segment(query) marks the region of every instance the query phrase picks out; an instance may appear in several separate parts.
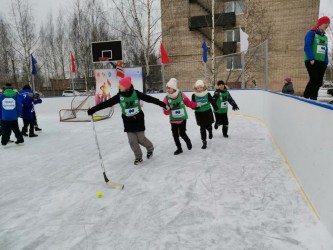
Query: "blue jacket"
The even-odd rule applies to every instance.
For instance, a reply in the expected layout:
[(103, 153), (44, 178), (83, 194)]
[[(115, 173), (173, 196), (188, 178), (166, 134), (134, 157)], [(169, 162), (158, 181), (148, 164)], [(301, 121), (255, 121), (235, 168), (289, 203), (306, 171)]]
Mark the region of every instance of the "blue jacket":
[(22, 90), (20, 91), (20, 95), (22, 98), (22, 113), (21, 115), (22, 119), (30, 120), (34, 119), (33, 118), (32, 112), (34, 111), (33, 98), (33, 94), (32, 90)]
[(2, 95), (0, 95), (0, 106), (1, 120), (6, 121), (12, 121), (17, 120), (20, 115), (21, 115), (22, 107), (22, 100), (21, 96), (17, 94), (14, 90), (10, 89), (6, 89)]
[[(325, 33), (323, 33), (318, 29), (320, 28), (314, 28), (310, 30), (306, 33), (306, 35), (304, 41), (304, 51), (309, 59), (308, 59), (309, 61), (314, 60), (314, 56), (312, 50), (312, 46), (315, 35), (316, 32), (318, 35), (325, 36)], [(328, 50), (326, 49), (325, 58), (325, 62), (327, 66), (328, 64)]]

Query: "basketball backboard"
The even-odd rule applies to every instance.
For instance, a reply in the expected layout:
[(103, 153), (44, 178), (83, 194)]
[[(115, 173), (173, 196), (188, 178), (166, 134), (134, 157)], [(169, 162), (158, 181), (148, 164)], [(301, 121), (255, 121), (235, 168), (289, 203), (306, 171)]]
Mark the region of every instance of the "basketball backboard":
[(122, 60), (122, 48), (121, 41), (103, 41), (101, 42), (92, 42), (91, 46), (92, 56), (92, 62), (95, 63), (99, 63), (101, 62), (101, 58), (108, 58), (108, 61), (117, 61)]

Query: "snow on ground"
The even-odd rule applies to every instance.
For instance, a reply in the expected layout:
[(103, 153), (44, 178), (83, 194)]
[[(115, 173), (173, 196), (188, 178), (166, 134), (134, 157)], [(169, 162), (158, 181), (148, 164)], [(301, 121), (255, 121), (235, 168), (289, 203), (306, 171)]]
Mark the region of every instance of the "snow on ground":
[[(115, 107), (113, 118), (95, 123), (106, 168), (106, 173), (110, 180), (126, 184), (123, 191), (111, 189), (104, 183), (91, 123), (59, 123), (58, 110), (69, 107), (71, 98), (44, 98), (44, 102), (36, 107), (39, 123), (43, 130), (37, 138), (26, 138), (24, 145), (19, 146), (12, 143), (0, 149), (1, 160), (0, 177), (0, 250), (35, 249), (92, 249), (143, 250), (172, 249), (263, 249), (304, 250), (333, 249), (333, 238), (303, 199), (299, 187), (289, 173), (282, 157), (272, 143), (269, 132), (259, 120), (229, 112), (230, 127), (228, 139), (223, 138), (220, 130), (214, 130), (214, 138), (210, 140), (206, 150), (201, 149), (200, 133), (192, 111), (189, 109), (188, 132), (194, 147), (190, 152), (183, 143), (184, 153), (178, 156), (173, 155), (175, 148), (168, 119), (159, 107), (145, 103), (143, 107), (146, 119), (146, 136), (153, 142), (155, 149), (153, 159), (144, 159), (143, 165), (133, 166), (134, 157), (127, 142), (127, 137), (123, 130), (119, 107)], [(102, 199), (95, 196), (97, 191), (103, 192)]]

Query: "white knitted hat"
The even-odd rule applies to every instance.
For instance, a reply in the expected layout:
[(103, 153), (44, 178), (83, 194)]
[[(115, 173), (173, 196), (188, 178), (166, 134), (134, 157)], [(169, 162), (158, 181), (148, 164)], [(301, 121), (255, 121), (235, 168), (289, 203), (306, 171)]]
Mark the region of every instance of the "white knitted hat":
[(171, 78), (166, 85), (166, 86), (175, 90), (179, 89), (177, 87), (177, 80), (175, 78)]
[(200, 86), (203, 87), (205, 86), (204, 82), (201, 80), (197, 80), (195, 84), (195, 86), (196, 88)]

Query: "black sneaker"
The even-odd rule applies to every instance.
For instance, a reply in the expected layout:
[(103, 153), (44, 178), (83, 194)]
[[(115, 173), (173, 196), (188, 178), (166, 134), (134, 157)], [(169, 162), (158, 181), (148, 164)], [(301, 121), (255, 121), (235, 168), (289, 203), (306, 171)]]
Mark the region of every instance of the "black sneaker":
[(21, 132), (21, 133), (23, 136), (27, 136), (29, 135), (25, 132)]
[(202, 149), (206, 149), (207, 147), (207, 141), (203, 141), (203, 144)]
[(14, 143), (17, 144), (24, 143), (24, 142), (23, 138), (22, 140), (18, 140)]
[(135, 165), (137, 165), (143, 162), (142, 158), (140, 159), (135, 159), (134, 164)]
[(227, 138), (229, 137), (228, 134), (223, 134), (224, 137)]
[(182, 153), (183, 153), (183, 152), (182, 148), (178, 148), (174, 153), (174, 155), (178, 155)]
[(214, 127), (216, 131), (218, 128), (218, 126), (215, 122)]
[(148, 151), (147, 154), (147, 158), (150, 159), (153, 155), (153, 151)]
[(29, 134), (29, 137), (38, 137), (38, 135), (36, 134)]
[(38, 127), (35, 127), (35, 131), (42, 131), (42, 129)]

